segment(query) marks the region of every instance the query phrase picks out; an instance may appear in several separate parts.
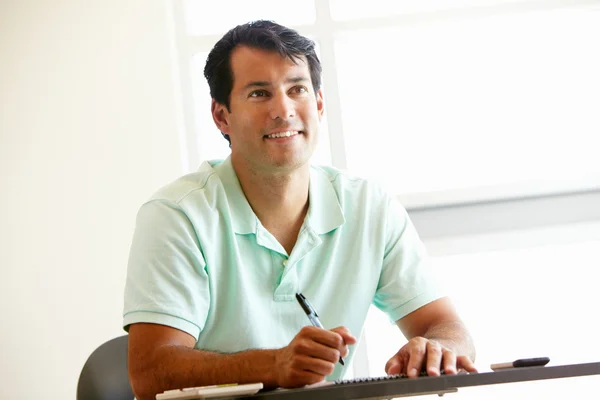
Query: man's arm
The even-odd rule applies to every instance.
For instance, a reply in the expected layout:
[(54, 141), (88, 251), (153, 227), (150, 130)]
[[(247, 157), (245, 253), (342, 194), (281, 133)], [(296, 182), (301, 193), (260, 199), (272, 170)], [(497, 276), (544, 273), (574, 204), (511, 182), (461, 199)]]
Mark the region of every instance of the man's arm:
[(134, 394), (138, 400), (153, 400), (156, 394), (172, 389), (230, 383), (248, 383), (261, 382), (267, 387), (297, 387), (321, 381), (326, 376), (331, 374), (340, 356), (346, 356), (348, 352), (346, 344), (354, 344), (356, 340), (346, 328), (340, 327), (330, 331), (313, 327), (304, 327), (286, 348), (270, 350), (252, 350), (231, 354), (224, 354), (194, 349), (195, 339), (187, 333), (164, 325), (135, 323), (129, 327), (128, 361), (129, 377)]
[(402, 332), (409, 341), (396, 355), (389, 360), (386, 366), (386, 371), (390, 374), (404, 373), (410, 376), (417, 376), (425, 366), (429, 375), (439, 375), (441, 366), (446, 374), (454, 374), (459, 369), (464, 369), (470, 372), (476, 372), (473, 362), (475, 358), (475, 348), (471, 336), (455, 310), (449, 298), (445, 297), (427, 304), (397, 321), (397, 324)]

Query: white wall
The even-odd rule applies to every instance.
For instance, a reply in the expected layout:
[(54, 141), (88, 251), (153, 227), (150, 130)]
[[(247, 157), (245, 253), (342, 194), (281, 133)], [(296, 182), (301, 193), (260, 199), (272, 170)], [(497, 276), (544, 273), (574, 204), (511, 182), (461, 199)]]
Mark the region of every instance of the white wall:
[(182, 168), (175, 101), (165, 0), (63, 0), (45, 1), (1, 0), (0, 8), (0, 277), (0, 398), (20, 399), (49, 398), (63, 399), (74, 398), (79, 372), (89, 354), (102, 342), (124, 333), (121, 329), (122, 298), (128, 252), (137, 209), (152, 192), (181, 173)]

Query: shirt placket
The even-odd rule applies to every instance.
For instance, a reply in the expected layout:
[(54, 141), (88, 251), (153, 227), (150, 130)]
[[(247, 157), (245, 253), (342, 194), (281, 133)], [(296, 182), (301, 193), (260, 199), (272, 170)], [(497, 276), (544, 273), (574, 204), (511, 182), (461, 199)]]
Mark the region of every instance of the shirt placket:
[(281, 275), (281, 279), (275, 289), (274, 296), (274, 301), (295, 301), (295, 295), (299, 290), (299, 281), (298, 276), (299, 268), (303, 259), (313, 250), (321, 244), (321, 240), (317, 234), (309, 228), (301, 230), (297, 242), (289, 258), (282, 260), (279, 267), (282, 268)]

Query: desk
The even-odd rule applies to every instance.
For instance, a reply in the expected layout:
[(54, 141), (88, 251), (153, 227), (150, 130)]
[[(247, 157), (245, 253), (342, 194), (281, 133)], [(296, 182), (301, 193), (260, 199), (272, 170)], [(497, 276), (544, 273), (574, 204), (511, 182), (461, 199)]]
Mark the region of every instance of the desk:
[(578, 364), (544, 367), (517, 368), (503, 371), (455, 375), (444, 375), (437, 377), (425, 377), (384, 381), (364, 382), (305, 389), (278, 390), (263, 392), (244, 398), (255, 400), (299, 400), (303, 399), (320, 400), (349, 399), (386, 399), (435, 393), (441, 394), (455, 392), (458, 388), (485, 385), (574, 377), (592, 375), (600, 375), (600, 362)]

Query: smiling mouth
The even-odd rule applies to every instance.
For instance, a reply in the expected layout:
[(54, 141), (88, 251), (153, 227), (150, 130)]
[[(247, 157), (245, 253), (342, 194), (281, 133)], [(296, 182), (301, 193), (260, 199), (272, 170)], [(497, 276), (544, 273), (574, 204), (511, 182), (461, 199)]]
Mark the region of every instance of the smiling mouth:
[(295, 136), (304, 133), (301, 131), (295, 131), (291, 130), (293, 131), (280, 132), (264, 136), (265, 138), (274, 139), (279, 138), (283, 138)]

